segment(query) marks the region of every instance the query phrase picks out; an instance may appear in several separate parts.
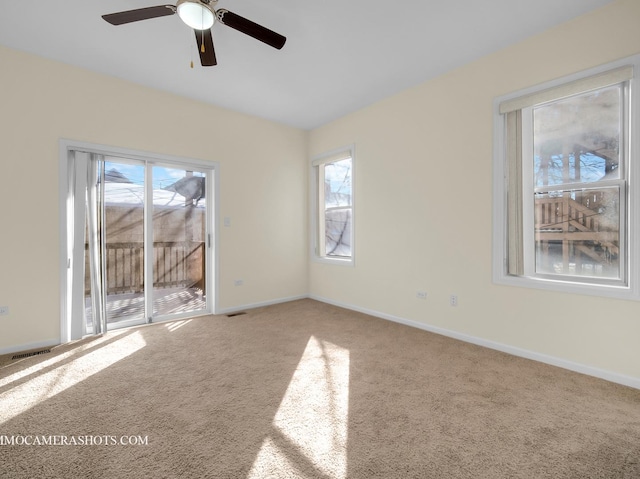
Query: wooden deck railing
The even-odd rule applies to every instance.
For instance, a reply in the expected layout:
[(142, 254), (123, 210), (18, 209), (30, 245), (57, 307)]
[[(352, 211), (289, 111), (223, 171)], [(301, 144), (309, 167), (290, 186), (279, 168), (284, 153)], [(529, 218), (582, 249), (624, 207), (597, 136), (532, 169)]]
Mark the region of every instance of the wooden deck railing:
[(597, 211), (587, 207), (567, 196), (562, 197), (544, 198), (535, 199), (535, 235), (536, 241), (544, 245), (550, 242), (562, 242), (564, 261), (568, 263), (570, 254), (569, 245), (573, 245), (575, 250), (599, 262), (606, 260), (599, 251), (603, 251), (608, 255), (619, 253), (619, 226)]
[[(184, 287), (190, 287), (203, 281), (205, 255), (204, 242), (155, 242), (153, 258), (153, 288)], [(144, 248), (141, 242), (106, 243), (107, 294), (134, 293), (144, 291)], [(88, 279), (85, 283), (85, 294), (90, 294), (90, 285)], [(88, 245), (85, 245), (85, 251), (88, 251)], [(88, 259), (85, 267), (89, 268)], [(89, 254), (84, 254), (87, 259)]]

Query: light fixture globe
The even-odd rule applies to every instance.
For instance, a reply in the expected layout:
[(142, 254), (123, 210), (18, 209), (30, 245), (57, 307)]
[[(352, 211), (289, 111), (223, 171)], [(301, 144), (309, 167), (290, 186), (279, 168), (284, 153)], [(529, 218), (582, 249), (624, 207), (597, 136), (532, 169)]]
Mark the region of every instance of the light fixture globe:
[(176, 7), (177, 13), (183, 22), (190, 27), (196, 30), (208, 30), (213, 26), (215, 19), (215, 13), (209, 5), (197, 0), (178, 0)]

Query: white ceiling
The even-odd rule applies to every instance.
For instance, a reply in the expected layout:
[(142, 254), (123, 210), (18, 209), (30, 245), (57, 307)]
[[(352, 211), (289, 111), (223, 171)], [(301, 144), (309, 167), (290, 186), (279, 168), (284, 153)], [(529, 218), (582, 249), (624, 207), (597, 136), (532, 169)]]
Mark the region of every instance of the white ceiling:
[(607, 4), (613, 0), (404, 0), (384, 2), (380, 0), (220, 0), (215, 8), (225, 8), (288, 37), (284, 48), (279, 51), (217, 22), (212, 29), (218, 66), (201, 68), (193, 32), (175, 15), (113, 27), (101, 18), (103, 14), (164, 4), (153, 0), (100, 0), (16, 1), (1, 0), (0, 44), (184, 96), (304, 129), (311, 129), (586, 12)]

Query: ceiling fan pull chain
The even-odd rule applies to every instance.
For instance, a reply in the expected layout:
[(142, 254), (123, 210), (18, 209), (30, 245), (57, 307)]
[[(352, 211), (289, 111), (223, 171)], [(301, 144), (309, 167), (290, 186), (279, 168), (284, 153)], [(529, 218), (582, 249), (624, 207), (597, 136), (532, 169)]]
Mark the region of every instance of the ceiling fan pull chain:
[(190, 59), (190, 68), (192, 69), (194, 68), (193, 55), (192, 47), (190, 47), (188, 51), (189, 51)]
[[(204, 31), (202, 31), (202, 36), (201, 45), (200, 49), (203, 54), (205, 52), (204, 41)], [(204, 24), (204, 10), (201, 10), (202, 24)]]

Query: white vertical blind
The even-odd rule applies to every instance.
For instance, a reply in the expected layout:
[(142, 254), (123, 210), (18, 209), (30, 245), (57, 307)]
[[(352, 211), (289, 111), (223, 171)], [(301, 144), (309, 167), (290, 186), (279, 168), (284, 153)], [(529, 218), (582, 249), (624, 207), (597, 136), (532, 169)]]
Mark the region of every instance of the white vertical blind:
[(90, 154), (87, 171), (87, 216), (91, 289), (92, 316), (93, 322), (93, 334), (98, 335), (107, 332), (107, 321), (105, 293), (105, 260), (103, 255), (104, 249), (104, 160), (102, 155)]
[(68, 299), (70, 306), (67, 311), (66, 323), (66, 333), (62, 340), (70, 341), (82, 338), (84, 331), (84, 314), (85, 310), (84, 297), (84, 244), (86, 209), (87, 172), (88, 154), (83, 152), (70, 151), (68, 161), (70, 174), (67, 207), (67, 212), (72, 224), (69, 229), (68, 248), (68, 259), (69, 265), (67, 282), (70, 292)]
[[(93, 334), (101, 334), (106, 332), (106, 308), (104, 294), (104, 259), (102, 253), (103, 236), (101, 226), (103, 221), (102, 204), (102, 193), (103, 181), (97, 181), (105, 176), (99, 174), (104, 168), (103, 156), (82, 151), (70, 150), (69, 155), (69, 168), (70, 176), (68, 205), (69, 209), (68, 213), (73, 219), (69, 244), (69, 260), (70, 264), (68, 282), (71, 291), (69, 299), (71, 306), (67, 319), (67, 334), (64, 340), (74, 340), (82, 338), (87, 332), (85, 326), (85, 274), (85, 240), (89, 242), (89, 266), (93, 327)], [(85, 232), (89, 236), (85, 239)]]
[(507, 165), (507, 215), (508, 231), (507, 246), (508, 250), (507, 267), (508, 274), (515, 275), (522, 275), (524, 271), (522, 237), (523, 228), (522, 207), (522, 168), (521, 111), (516, 111), (507, 113), (506, 122), (506, 135), (507, 139), (506, 150), (507, 156), (510, 160)]

